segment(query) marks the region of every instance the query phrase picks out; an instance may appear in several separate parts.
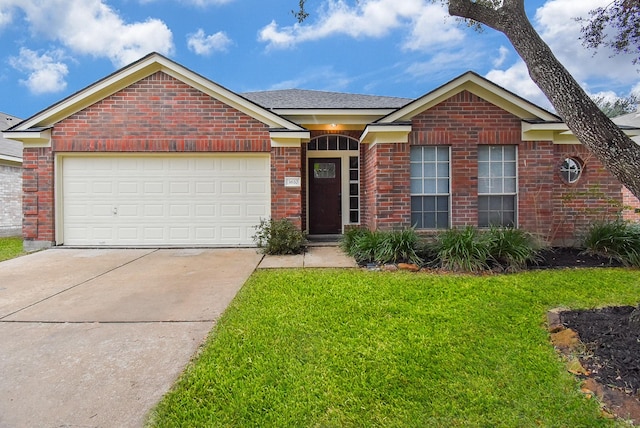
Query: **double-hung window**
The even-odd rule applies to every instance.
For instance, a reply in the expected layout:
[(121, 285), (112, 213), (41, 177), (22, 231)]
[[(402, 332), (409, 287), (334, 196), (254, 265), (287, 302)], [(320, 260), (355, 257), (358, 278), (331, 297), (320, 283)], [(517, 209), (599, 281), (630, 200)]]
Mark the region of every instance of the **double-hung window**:
[(410, 154), (411, 172), (411, 220), (412, 226), (418, 229), (429, 229), (448, 228), (450, 224), (450, 150), (448, 146), (412, 146)]
[(478, 227), (498, 226), (515, 227), (517, 215), (517, 176), (516, 165), (517, 153), (516, 146), (510, 145), (479, 145), (478, 150)]

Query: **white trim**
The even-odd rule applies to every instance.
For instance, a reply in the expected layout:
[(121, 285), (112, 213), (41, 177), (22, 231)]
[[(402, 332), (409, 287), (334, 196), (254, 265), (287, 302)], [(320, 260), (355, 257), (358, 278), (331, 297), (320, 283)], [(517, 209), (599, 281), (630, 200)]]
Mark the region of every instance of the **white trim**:
[(369, 124), (360, 137), (360, 142), (363, 144), (369, 144), (371, 148), (377, 144), (392, 143), (408, 143), (408, 136), (412, 129), (411, 124), (378, 125), (373, 124)]
[(40, 131), (8, 131), (1, 133), (4, 138), (22, 142), (25, 147), (34, 147), (38, 148), (43, 147), (51, 147), (51, 129), (47, 129)]
[(0, 161), (3, 161), (11, 163), (22, 164), (23, 162), (22, 158), (6, 155), (4, 155), (0, 154)]
[(225, 88), (205, 78), (157, 53), (153, 53), (82, 90), (62, 101), (35, 115), (19, 124), (16, 131), (25, 131), (33, 127), (50, 126), (91, 105), (157, 72), (161, 71), (246, 114), (274, 128), (282, 128), (303, 131), (302, 127), (284, 118), (261, 107)]
[(548, 121), (558, 121), (559, 117), (523, 99), (488, 80), (472, 72), (468, 72), (412, 102), (379, 120), (378, 123), (389, 123), (397, 121), (409, 120), (416, 115), (432, 107), (462, 91), (466, 90), (490, 102), (522, 119), (540, 119)]

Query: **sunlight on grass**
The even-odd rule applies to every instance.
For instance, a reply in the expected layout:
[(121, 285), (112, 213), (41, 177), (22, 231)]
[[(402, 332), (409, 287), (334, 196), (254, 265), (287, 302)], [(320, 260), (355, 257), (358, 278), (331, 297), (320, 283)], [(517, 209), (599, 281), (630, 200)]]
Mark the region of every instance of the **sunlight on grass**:
[(0, 261), (7, 260), (18, 256), (23, 254), (23, 242), (21, 237), (0, 237)]
[(612, 426), (616, 423), (601, 418), (597, 402), (583, 398), (576, 380), (570, 375), (550, 344), (544, 325), (546, 311), (555, 306), (588, 307), (615, 304), (636, 304), (640, 297), (640, 282), (637, 271), (616, 269), (529, 272), (515, 275), (485, 276), (441, 275), (369, 272), (358, 270), (293, 270), (259, 271), (253, 275), (220, 321), (196, 362), (190, 366), (175, 387), (152, 413), (149, 425), (161, 427), (186, 426), (389, 426), (394, 427), (429, 426)]

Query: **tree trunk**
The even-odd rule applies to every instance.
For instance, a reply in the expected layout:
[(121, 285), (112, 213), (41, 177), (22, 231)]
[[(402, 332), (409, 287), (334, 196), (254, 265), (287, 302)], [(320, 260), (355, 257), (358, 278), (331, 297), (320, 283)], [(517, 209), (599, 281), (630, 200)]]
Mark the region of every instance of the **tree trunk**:
[(525, 13), (524, 0), (504, 0), (502, 6), (498, 8), (473, 0), (449, 0), (449, 14), (476, 21), (505, 34), (527, 66), (531, 78), (543, 92), (569, 128), (581, 143), (597, 157), (606, 168), (638, 198), (640, 198), (640, 146), (634, 142), (602, 112), (554, 55), (549, 47), (536, 32)]

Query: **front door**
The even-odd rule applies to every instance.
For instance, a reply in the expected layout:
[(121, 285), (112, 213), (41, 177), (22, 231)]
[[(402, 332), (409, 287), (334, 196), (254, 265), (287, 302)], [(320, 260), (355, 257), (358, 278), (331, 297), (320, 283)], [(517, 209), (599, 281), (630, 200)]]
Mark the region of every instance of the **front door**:
[(342, 233), (341, 170), (341, 158), (310, 158), (309, 163), (309, 234), (338, 234)]

